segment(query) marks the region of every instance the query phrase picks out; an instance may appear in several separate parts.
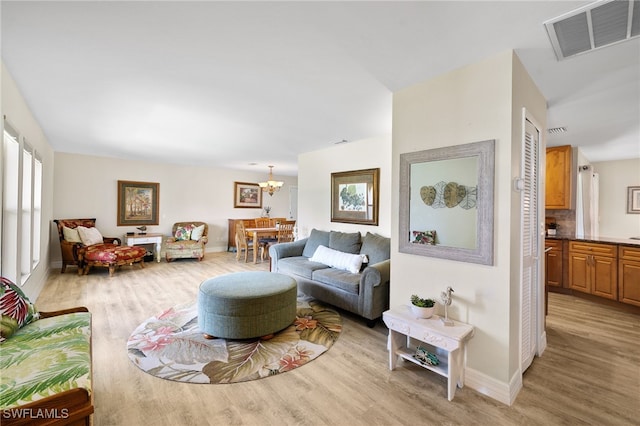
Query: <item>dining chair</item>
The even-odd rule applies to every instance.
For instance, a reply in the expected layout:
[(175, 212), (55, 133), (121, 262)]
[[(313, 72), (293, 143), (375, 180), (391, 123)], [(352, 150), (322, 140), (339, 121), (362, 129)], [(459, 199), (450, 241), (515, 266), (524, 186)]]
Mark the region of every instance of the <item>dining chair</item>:
[(276, 227), (277, 224), (286, 220), (286, 218), (282, 217), (273, 217), (269, 219), (269, 227)]
[(270, 246), (274, 244), (285, 242), (290, 242), (294, 241), (294, 231), (296, 220), (286, 220), (279, 223), (278, 229), (277, 238), (273, 239), (267, 242), (264, 246), (260, 245), (260, 254), (261, 260), (265, 260), (265, 251), (268, 258), (268, 251)]
[[(258, 241), (258, 246), (260, 250), (261, 254), (261, 259), (265, 259), (263, 255), (266, 248), (268, 244), (278, 241), (276, 236), (262, 236)], [(265, 218), (256, 218), (256, 228), (262, 228), (275, 227), (273, 220), (275, 219)]]
[(268, 218), (264, 218), (260, 217), (262, 218), (257, 218), (255, 219), (255, 223), (257, 228), (266, 228), (270, 226), (270, 219)]
[(239, 260), (241, 253), (244, 249), (245, 262), (248, 262), (248, 252), (253, 249), (253, 240), (248, 237), (244, 223), (241, 221), (236, 222), (236, 250), (237, 248), (236, 259)]

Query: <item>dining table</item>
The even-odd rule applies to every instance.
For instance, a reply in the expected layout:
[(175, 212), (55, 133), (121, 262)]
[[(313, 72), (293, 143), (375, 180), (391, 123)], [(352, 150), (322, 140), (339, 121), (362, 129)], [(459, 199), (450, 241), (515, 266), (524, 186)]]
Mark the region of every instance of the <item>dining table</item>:
[(253, 245), (253, 259), (254, 263), (257, 263), (259, 242), (260, 238), (272, 237), (276, 237), (278, 232), (278, 228), (274, 227), (263, 227), (259, 228), (246, 228), (245, 230), (248, 236), (252, 237)]

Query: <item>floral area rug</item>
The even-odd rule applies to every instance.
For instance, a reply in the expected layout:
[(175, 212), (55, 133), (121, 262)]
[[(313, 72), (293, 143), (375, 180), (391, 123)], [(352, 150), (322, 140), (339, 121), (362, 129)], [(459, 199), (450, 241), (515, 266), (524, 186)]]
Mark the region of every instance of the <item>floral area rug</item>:
[(127, 343), (128, 354), (132, 362), (145, 372), (163, 379), (193, 383), (233, 383), (258, 379), (290, 371), (313, 360), (328, 350), (338, 338), (342, 328), (340, 315), (335, 311), (314, 300), (298, 298), (296, 319), (293, 324), (267, 340), (255, 339), (241, 340), (219, 339), (205, 339), (197, 324), (197, 302), (177, 306), (147, 320), (135, 329)]

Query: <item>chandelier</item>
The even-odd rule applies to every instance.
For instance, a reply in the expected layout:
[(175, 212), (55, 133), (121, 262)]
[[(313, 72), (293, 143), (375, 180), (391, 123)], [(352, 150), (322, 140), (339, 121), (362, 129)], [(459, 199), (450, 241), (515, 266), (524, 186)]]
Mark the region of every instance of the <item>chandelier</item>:
[(284, 182), (280, 181), (276, 181), (273, 179), (272, 170), (274, 166), (270, 165), (269, 168), (270, 168), (268, 180), (265, 182), (260, 182), (258, 183), (264, 192), (268, 192), (271, 197), (275, 191), (276, 192), (280, 190), (284, 183)]

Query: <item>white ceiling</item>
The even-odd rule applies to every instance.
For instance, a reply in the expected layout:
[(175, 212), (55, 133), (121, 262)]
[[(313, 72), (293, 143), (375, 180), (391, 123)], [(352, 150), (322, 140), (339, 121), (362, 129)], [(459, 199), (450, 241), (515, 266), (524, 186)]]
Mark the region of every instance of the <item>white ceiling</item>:
[(324, 148), (344, 139), (352, 141), (391, 133), (391, 92), (513, 48), (548, 101), (548, 127), (566, 126), (568, 133), (547, 136), (548, 146), (569, 144), (580, 147), (591, 162), (640, 157), (640, 39), (635, 39), (559, 62), (555, 57), (542, 22), (591, 2), (564, 1), (280, 2), (149, 1), (115, 2), (76, 1), (15, 2), (2, 0), (2, 58), (55, 151), (192, 165), (266, 171), (272, 163), (276, 175), (296, 175), (298, 154)]

